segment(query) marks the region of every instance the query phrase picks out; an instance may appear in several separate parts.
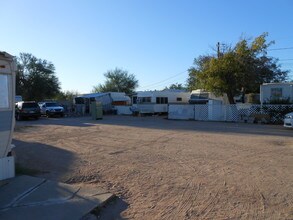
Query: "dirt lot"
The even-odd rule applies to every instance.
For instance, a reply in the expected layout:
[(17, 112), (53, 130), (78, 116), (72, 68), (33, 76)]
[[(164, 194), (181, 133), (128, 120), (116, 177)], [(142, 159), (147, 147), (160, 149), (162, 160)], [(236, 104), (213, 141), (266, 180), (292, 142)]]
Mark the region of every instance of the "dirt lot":
[(82, 182), (104, 187), (122, 198), (128, 206), (121, 214), (122, 218), (131, 219), (293, 219), (293, 130), (285, 129), (281, 126), (271, 126), (267, 125), (167, 120), (161, 117), (145, 117), (107, 116), (102, 120), (94, 121), (89, 118), (56, 118), (17, 122), (14, 142), (16, 146), (17, 160), (23, 167), (35, 169), (39, 171), (38, 175), (49, 179), (71, 183), (78, 183)]

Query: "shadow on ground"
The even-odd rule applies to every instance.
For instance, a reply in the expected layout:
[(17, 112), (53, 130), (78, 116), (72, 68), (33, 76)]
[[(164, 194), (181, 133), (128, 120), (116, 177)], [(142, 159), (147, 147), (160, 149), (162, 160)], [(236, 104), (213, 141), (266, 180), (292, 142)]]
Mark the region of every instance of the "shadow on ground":
[(70, 167), (76, 158), (71, 152), (49, 145), (36, 142), (27, 142), (15, 139), (14, 138), (12, 143), (16, 146), (14, 149), (16, 155), (16, 159), (17, 167), (20, 173), (20, 174), (24, 174), (42, 177), (46, 178), (50, 177), (51, 181), (52, 180), (58, 181), (64, 175), (70, 171)]
[(98, 220), (121, 220), (126, 219), (121, 216), (121, 213), (128, 208), (129, 204), (124, 201), (120, 198), (116, 197), (116, 198), (106, 204), (103, 208), (98, 211), (94, 213)]

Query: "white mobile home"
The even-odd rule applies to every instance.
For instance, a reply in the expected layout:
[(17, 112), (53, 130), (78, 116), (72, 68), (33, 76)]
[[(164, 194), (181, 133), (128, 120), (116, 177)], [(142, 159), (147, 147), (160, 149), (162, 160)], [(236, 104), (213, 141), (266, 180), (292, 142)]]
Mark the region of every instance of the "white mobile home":
[(14, 123), (15, 123), (14, 119), (15, 99), (15, 76), (16, 66), (14, 60), (12, 56), (5, 52), (0, 52), (0, 116), (1, 120), (0, 127), (0, 180), (1, 180), (13, 177), (15, 173), (14, 170), (14, 157), (10, 156), (11, 148), (11, 143), (14, 127)]
[(188, 92), (183, 91), (179, 90), (164, 90), (162, 91), (149, 91), (137, 92), (137, 93), (133, 98), (133, 106), (137, 107), (138, 112), (143, 113), (164, 113), (168, 112), (168, 104), (187, 104), (189, 100), (190, 96), (190, 93)]
[(260, 86), (260, 100), (261, 104), (270, 102), (275, 101), (289, 100), (289, 102), (293, 103), (293, 83), (265, 83)]

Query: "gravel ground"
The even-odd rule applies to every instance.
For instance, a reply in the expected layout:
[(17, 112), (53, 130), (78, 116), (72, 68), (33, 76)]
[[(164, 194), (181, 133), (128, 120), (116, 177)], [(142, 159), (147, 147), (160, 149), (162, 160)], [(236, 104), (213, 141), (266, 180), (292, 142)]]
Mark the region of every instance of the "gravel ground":
[(125, 207), (120, 215), (121, 218), (130, 219), (293, 219), (293, 129), (286, 129), (281, 126), (237, 123), (229, 123), (167, 120), (162, 117), (155, 117), (105, 116), (103, 120), (93, 121), (89, 117), (73, 118), (42, 118), (37, 121), (25, 121), (17, 122), (13, 140), (16, 146), (17, 162), (23, 167), (38, 170), (38, 176), (73, 184), (78, 183), (92, 184), (107, 189), (121, 198)]

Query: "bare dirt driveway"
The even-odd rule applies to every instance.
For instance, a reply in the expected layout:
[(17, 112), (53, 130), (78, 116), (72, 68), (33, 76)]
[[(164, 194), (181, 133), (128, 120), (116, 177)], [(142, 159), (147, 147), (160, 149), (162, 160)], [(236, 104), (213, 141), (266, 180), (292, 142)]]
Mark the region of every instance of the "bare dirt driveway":
[(89, 117), (75, 118), (43, 118), (37, 121), (25, 121), (17, 122), (14, 137), (18, 162), (21, 166), (42, 171), (38, 175), (49, 179), (71, 183), (86, 183), (106, 188), (122, 198), (128, 206), (121, 214), (121, 218), (130, 219), (293, 219), (293, 130), (285, 129), (281, 126), (229, 123), (186, 121), (173, 121), (158, 117), (105, 116), (103, 120), (93, 121)]

